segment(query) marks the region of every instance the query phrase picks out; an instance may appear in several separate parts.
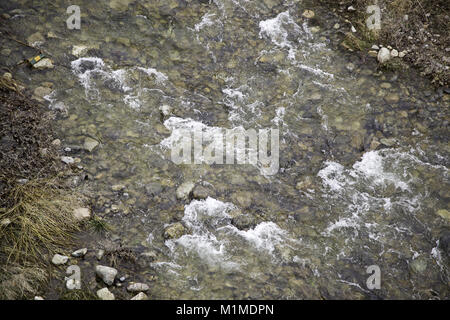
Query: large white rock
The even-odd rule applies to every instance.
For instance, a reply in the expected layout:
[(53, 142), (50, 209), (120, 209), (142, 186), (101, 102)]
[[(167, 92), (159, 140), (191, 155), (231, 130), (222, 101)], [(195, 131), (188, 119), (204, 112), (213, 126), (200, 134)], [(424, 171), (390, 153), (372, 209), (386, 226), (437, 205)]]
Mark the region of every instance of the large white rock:
[(108, 285), (112, 285), (114, 282), (114, 280), (118, 272), (115, 268), (104, 266), (99, 265), (97, 266), (96, 267), (96, 274), (102, 279), (104, 283)]
[(380, 63), (384, 63), (390, 60), (391, 56), (390, 52), (386, 47), (385, 49), (384, 47), (379, 50), (377, 58)]

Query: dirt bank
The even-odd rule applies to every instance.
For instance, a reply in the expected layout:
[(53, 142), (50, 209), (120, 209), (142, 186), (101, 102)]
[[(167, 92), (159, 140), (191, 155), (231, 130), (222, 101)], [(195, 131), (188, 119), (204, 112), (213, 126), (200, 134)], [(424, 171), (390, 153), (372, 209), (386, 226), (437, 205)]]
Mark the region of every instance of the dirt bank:
[[(390, 46), (407, 54), (401, 59), (405, 64), (396, 67), (412, 66), (419, 69), (422, 75), (428, 77), (437, 86), (443, 86), (448, 88), (450, 77), (449, 67), (450, 37), (448, 30), (450, 30), (450, 2), (446, 0), (396, 0), (392, 1), (360, 0), (347, 0), (341, 1), (319, 0), (322, 4), (328, 7), (345, 20), (346, 27), (350, 33), (367, 44), (364, 48), (357, 48), (369, 52), (371, 45), (379, 45)], [(367, 13), (367, 7), (378, 3), (381, 10), (381, 29), (370, 33), (366, 26), (366, 20), (371, 14)], [(356, 33), (351, 31), (351, 26), (355, 28)]]

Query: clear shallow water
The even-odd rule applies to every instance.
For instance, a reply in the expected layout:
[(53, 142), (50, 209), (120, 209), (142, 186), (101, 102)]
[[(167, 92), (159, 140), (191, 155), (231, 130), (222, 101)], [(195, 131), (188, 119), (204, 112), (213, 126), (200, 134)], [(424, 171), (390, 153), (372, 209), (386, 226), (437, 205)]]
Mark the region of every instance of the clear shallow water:
[[(123, 245), (155, 257), (137, 270), (141, 278), (152, 277), (150, 296), (154, 298), (260, 298), (290, 299), (309, 298), (448, 298), (448, 258), (438, 247), (438, 238), (448, 230), (449, 222), (435, 213), (441, 209), (448, 209), (448, 95), (435, 102), (425, 93), (433, 89), (414, 74), (377, 73), (375, 62), (364, 60), (339, 48), (339, 34), (333, 27), (335, 20), (325, 9), (317, 8), (307, 1), (272, 1), (219, 0), (215, 1), (102, 1), (81, 3), (82, 31), (70, 31), (65, 28), (65, 3), (36, 6), (34, 11), (21, 2), (22, 13), (11, 21), (20, 31), (25, 24), (36, 29), (22, 31), (25, 36), (38, 31), (45, 35), (51, 32), (59, 38), (48, 38), (40, 45), (51, 54), (58, 66), (55, 70), (38, 73), (22, 70), (18, 76), (34, 85), (43, 81), (53, 81), (53, 93), (48, 97), (50, 108), (66, 108), (56, 119), (64, 145), (80, 145), (87, 135), (102, 142), (94, 152), (80, 155), (82, 165), (93, 179), (90, 183), (95, 200), (95, 211), (116, 227), (110, 238), (120, 238)], [(183, 127), (201, 127), (208, 131), (224, 128), (278, 128), (280, 132), (280, 171), (274, 176), (263, 176), (256, 165), (175, 165), (170, 160), (169, 140)], [(187, 180), (206, 187), (211, 191), (207, 200), (179, 201), (175, 195), (177, 187)], [(366, 267), (378, 264), (382, 273), (382, 289), (371, 291), (366, 288)], [(181, 221), (187, 230), (180, 238), (164, 239), (165, 227)], [(73, 47), (82, 45), (92, 48), (78, 57), (72, 54)], [(317, 18), (309, 21), (300, 15), (306, 9), (314, 9)], [(171, 106), (171, 115), (163, 117), (159, 109), (163, 105)], [(125, 184), (125, 191), (113, 192), (111, 185)], [(412, 267), (419, 261), (427, 266), (419, 273)], [(21, 52), (14, 51), (9, 58), (12, 62)], [(374, 140), (383, 143), (375, 150)]]

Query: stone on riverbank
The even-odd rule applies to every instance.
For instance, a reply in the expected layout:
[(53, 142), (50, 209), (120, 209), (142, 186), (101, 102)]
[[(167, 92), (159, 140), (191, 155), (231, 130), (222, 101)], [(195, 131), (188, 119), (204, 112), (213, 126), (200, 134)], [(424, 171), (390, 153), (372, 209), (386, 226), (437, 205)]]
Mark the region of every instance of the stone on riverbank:
[(52, 263), (55, 265), (61, 265), (66, 264), (69, 258), (66, 256), (61, 255), (59, 254), (55, 254), (52, 259)]
[(97, 291), (97, 296), (102, 300), (115, 300), (115, 298), (114, 294), (110, 292), (108, 288), (103, 288)]
[(141, 283), (130, 283), (128, 287), (127, 286), (127, 291), (132, 292), (145, 292), (149, 290), (149, 286), (147, 284)]
[(102, 279), (104, 283), (108, 285), (112, 285), (118, 272), (115, 268), (104, 266), (99, 265), (97, 266), (96, 267), (96, 274)]

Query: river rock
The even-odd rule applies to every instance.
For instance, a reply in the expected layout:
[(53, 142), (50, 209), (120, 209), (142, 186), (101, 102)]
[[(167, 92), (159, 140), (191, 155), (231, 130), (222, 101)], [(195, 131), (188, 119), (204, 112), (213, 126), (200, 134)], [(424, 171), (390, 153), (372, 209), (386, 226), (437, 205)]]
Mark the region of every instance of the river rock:
[(34, 90), (33, 94), (33, 98), (34, 98), (37, 100), (42, 102), (45, 101), (44, 98), (45, 97), (51, 94), (52, 91), (53, 90), (47, 87), (38, 87)]
[(384, 63), (391, 59), (390, 51), (386, 48), (381, 48), (378, 53), (377, 58), (380, 63)]
[(450, 212), (448, 210), (444, 209), (440, 209), (439, 211), (438, 209), (436, 213), (444, 219), (448, 221), (450, 221)]
[(202, 200), (207, 198), (209, 195), (209, 190), (206, 188), (200, 185), (197, 185), (193, 190), (192, 195), (194, 199)]
[(74, 159), (74, 158), (66, 156), (62, 156), (64, 157), (61, 157), (61, 161), (65, 163), (66, 164), (73, 164), (75, 162)]
[(148, 296), (143, 292), (138, 293), (136, 296), (135, 296), (130, 299), (131, 300), (148, 300)]
[(416, 273), (420, 274), (424, 272), (426, 270), (427, 266), (427, 262), (424, 258), (420, 257), (416, 259), (415, 259), (410, 263), (410, 267), (413, 272)]
[(86, 151), (91, 152), (99, 145), (99, 142), (92, 138), (88, 137), (86, 137), (84, 141), (83, 147)]
[(390, 53), (391, 57), (398, 57), (399, 55), (398, 51), (396, 49), (392, 49)]
[(115, 298), (114, 294), (110, 292), (108, 288), (105, 287), (97, 291), (97, 296), (102, 300), (115, 300)]
[(44, 298), (40, 296), (36, 296), (35, 295), (34, 300), (44, 300)]
[(310, 10), (305, 10), (302, 15), (303, 15), (303, 17), (310, 19), (314, 17), (315, 15), (314, 11)]
[(149, 286), (147, 284), (141, 283), (133, 283), (133, 282), (129, 284), (127, 288), (127, 291), (132, 292), (145, 292), (149, 290)]
[(396, 93), (391, 93), (389, 94), (384, 98), (387, 103), (392, 104), (397, 103), (399, 100), (399, 95)]
[(70, 254), (74, 257), (82, 257), (87, 254), (88, 249), (86, 248), (81, 248), (83, 249), (79, 249), (71, 253), (73, 254)]
[(75, 219), (80, 221), (85, 219), (89, 219), (91, 215), (91, 212), (89, 208), (75, 208), (73, 212)]
[(33, 68), (36, 69), (40, 70), (45, 69), (50, 69), (54, 68), (54, 66), (51, 59), (47, 58), (43, 58), (45, 59), (42, 59), (33, 65)]
[(182, 183), (176, 190), (176, 195), (177, 199), (183, 200), (187, 200), (188, 199), (190, 194), (194, 188), (195, 186), (196, 185), (192, 182), (190, 181)]
[(96, 269), (96, 274), (102, 279), (104, 283), (108, 285), (112, 285), (114, 282), (114, 280), (118, 272), (115, 268), (105, 266), (97, 265), (95, 271)]
[(164, 233), (164, 237), (167, 239), (173, 239), (181, 237), (184, 234), (185, 230), (184, 226), (179, 222), (178, 222), (171, 225), (166, 229)]
[(44, 42), (45, 40), (44, 36), (39, 32), (37, 32), (31, 35), (27, 38), (27, 42), (30, 46), (34, 46)]
[(57, 254), (55, 254), (52, 259), (52, 263), (55, 265), (62, 265), (68, 262), (69, 257), (63, 255)]

